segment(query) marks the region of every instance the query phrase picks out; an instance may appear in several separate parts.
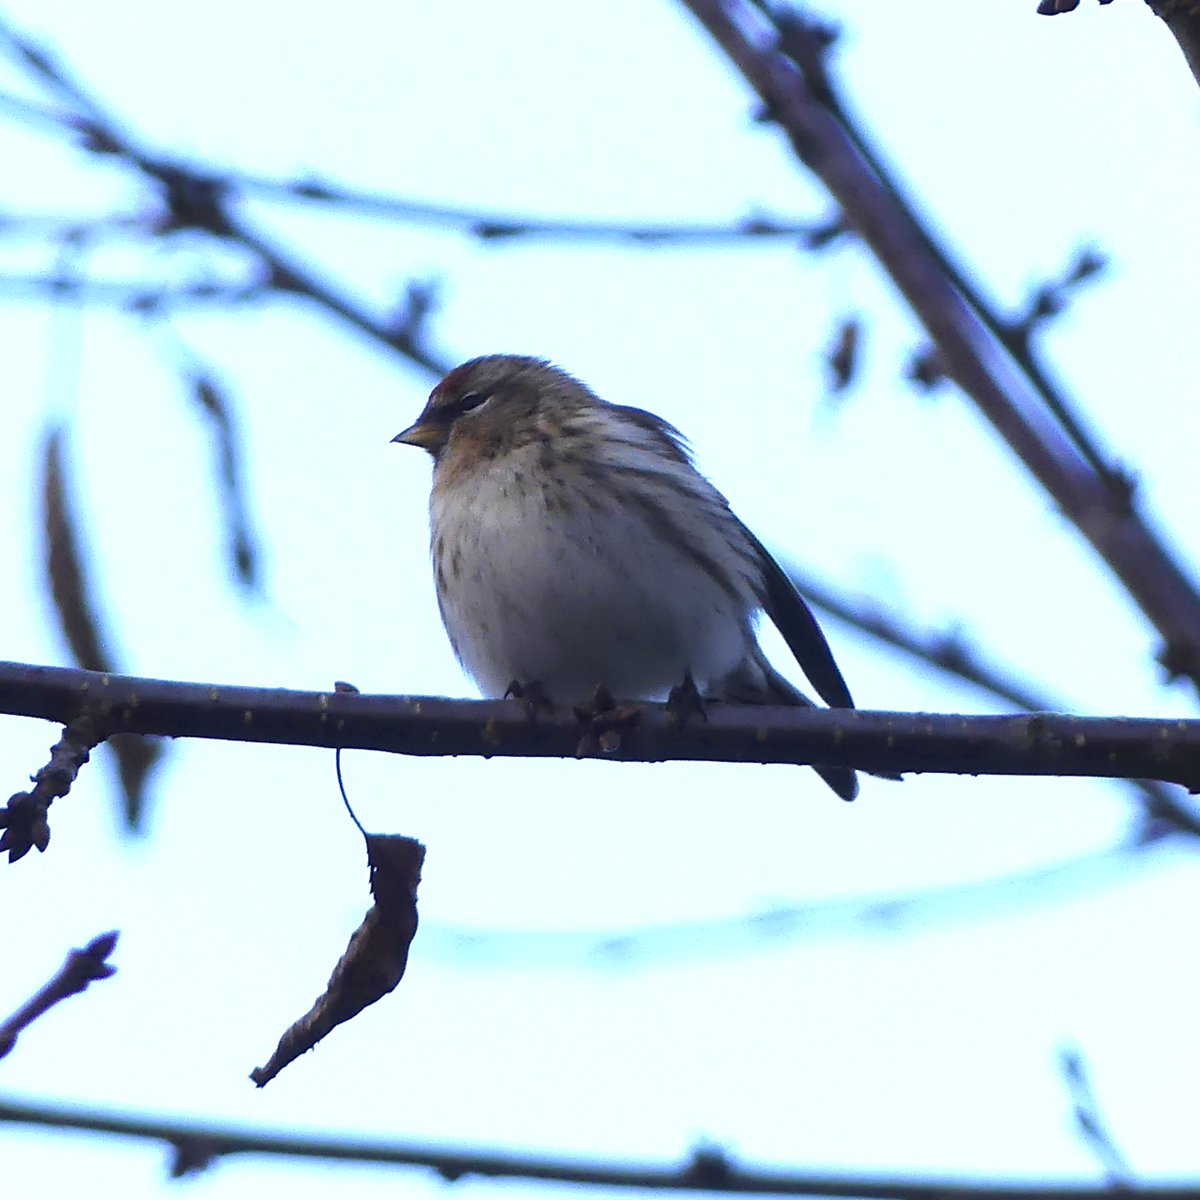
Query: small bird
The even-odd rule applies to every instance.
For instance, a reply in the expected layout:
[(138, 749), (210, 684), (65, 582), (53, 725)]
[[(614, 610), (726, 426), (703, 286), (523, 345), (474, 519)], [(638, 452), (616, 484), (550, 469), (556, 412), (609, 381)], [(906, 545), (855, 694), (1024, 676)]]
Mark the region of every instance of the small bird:
[[(830, 707), (853, 708), (853, 700), (816, 619), (784, 571), (733, 512), (724, 496), (697, 470), (681, 432), (648, 411), (605, 402), (577, 379), (541, 358), (496, 354), (475, 358), (455, 368), (435, 387), (417, 421), (392, 440), (427, 450), (435, 459), (430, 504), (432, 559), (440, 614), (456, 656), (486, 696), (501, 697), (523, 684), (555, 703), (584, 703), (601, 683), (622, 700), (658, 700), (687, 680), (707, 698), (747, 704), (813, 705), (768, 663), (754, 635), (760, 609), (775, 624), (815, 689)], [(847, 767), (817, 767), (820, 776), (846, 801), (858, 794), (856, 774)]]

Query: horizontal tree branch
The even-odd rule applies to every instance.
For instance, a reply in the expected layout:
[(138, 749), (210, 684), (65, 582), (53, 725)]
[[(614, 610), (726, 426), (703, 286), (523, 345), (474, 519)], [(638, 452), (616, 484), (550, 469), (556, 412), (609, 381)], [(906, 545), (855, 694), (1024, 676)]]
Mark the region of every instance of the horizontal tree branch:
[(512, 700), (481, 701), (340, 692), (309, 692), (164, 681), (0, 661), (0, 712), (66, 723), (84, 714), (106, 731), (327, 747), (368, 749), (424, 756), (572, 757), (592, 745), (597, 758), (648, 762), (674, 760), (842, 765), (878, 772), (1080, 776), (1159, 779), (1200, 790), (1200, 720), (1089, 718), (1052, 714), (969, 716), (711, 704), (705, 717), (680, 723), (664, 704), (630, 705), (585, 717), (563, 707), (531, 718), (524, 703)]
[[(68, 1129), (167, 1143), (176, 1151), (172, 1174), (179, 1176), (201, 1171), (221, 1156), (243, 1154), (426, 1167), (450, 1183), (469, 1176), (536, 1180), (577, 1185), (747, 1194), (877, 1198), (886, 1200), (1111, 1200), (1112, 1190), (1102, 1185), (1075, 1182), (1009, 1181), (869, 1177), (830, 1173), (770, 1172), (741, 1168), (719, 1149), (697, 1149), (683, 1165), (629, 1164), (478, 1151), (359, 1138), (345, 1139), (211, 1125), (0, 1099), (0, 1123)], [(1150, 1184), (1139, 1182), (1134, 1193), (1162, 1200), (1198, 1200), (1200, 1183)]]

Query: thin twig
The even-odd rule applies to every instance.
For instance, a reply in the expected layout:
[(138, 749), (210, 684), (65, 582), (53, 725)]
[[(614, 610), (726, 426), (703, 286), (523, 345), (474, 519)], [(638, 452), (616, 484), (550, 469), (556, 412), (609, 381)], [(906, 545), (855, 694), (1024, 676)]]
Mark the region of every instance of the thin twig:
[(1082, 1140), (1096, 1157), (1105, 1173), (1110, 1189), (1126, 1191), (1141, 1190), (1134, 1182), (1131, 1168), (1103, 1121), (1082, 1054), (1073, 1046), (1064, 1046), (1059, 1053), (1059, 1066), (1071, 1099), (1076, 1126)]
[(83, 948), (71, 950), (59, 970), (34, 996), (7, 1019), (0, 1023), (0, 1059), (12, 1051), (20, 1033), (54, 1006), (69, 997), (83, 992), (91, 982), (111, 977), (117, 969), (106, 961), (114, 950), (119, 936), (115, 930), (97, 936)]
[(755, 214), (727, 223), (650, 222), (589, 220), (502, 213), (472, 207), (436, 204), (354, 188), (316, 178), (287, 181), (249, 173), (192, 167), (193, 172), (206, 175), (226, 188), (289, 200), (307, 201), (348, 209), (419, 226), (454, 229), (484, 240), (551, 240), (571, 243), (628, 242), (647, 244), (725, 245), (750, 241), (781, 240), (806, 244), (827, 228), (827, 220), (803, 220)]
[[(35, 847), (44, 852), (49, 842), (48, 809), (53, 801), (67, 795), (82, 766), (89, 760), (90, 752), (106, 737), (102, 727), (90, 714), (80, 713), (67, 719), (61, 738), (51, 749), (49, 762), (32, 777), (34, 788), (11, 796), (6, 806), (0, 809), (0, 826), (4, 831), (0, 838), (0, 853), (7, 852), (11, 863), (17, 861)], [(80, 672), (86, 676), (94, 673)]]
[(0, 273), (0, 301), (8, 299), (20, 302), (70, 299), (82, 304), (112, 306), (142, 313), (152, 313), (194, 306), (230, 307), (262, 302), (272, 294), (271, 281), (230, 282), (197, 280), (176, 282), (159, 280), (116, 279), (84, 276), (68, 277), (56, 274), (37, 274), (21, 275)]

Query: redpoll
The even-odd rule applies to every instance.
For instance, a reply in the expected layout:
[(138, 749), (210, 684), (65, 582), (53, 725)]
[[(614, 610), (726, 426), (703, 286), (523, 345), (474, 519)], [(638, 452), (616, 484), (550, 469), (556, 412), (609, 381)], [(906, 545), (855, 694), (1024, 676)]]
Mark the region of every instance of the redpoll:
[[(768, 663), (754, 636), (755, 617), (761, 609), (773, 621), (820, 696), (832, 707), (853, 707), (853, 700), (813, 614), (783, 570), (731, 510), (725, 498), (696, 469), (680, 432), (648, 411), (606, 403), (575, 378), (540, 359), (490, 354), (456, 367), (435, 388), (417, 421), (393, 440), (426, 449), (435, 459), (431, 497), (431, 546), (438, 603), (453, 650), (486, 696), (503, 697), (514, 682), (535, 687), (553, 703), (588, 701), (601, 683), (620, 699), (659, 700), (689, 679), (709, 698), (748, 704), (813, 704)], [(857, 793), (856, 775), (846, 767), (818, 767), (821, 777), (847, 801)]]

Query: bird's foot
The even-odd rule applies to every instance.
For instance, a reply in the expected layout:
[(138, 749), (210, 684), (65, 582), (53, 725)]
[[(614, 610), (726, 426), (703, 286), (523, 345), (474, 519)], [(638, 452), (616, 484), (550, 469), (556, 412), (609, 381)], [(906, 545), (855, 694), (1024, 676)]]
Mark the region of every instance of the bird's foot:
[(515, 678), (508, 684), (503, 699), (511, 698), (523, 702), (530, 723), (535, 721), (539, 712), (552, 712), (554, 707), (543, 684), (537, 680), (525, 682)]
[(597, 686), (592, 698), (588, 703), (574, 706), (574, 713), (584, 728), (576, 749), (576, 758), (590, 757), (599, 751), (613, 753), (620, 748), (622, 731), (633, 727), (641, 717), (642, 707), (636, 704), (618, 704), (607, 687), (602, 684)]
[(696, 684), (690, 669), (681, 684), (672, 688), (667, 698), (667, 708), (670, 715), (677, 725), (684, 726), (693, 718), (698, 717), (707, 722), (707, 705)]

